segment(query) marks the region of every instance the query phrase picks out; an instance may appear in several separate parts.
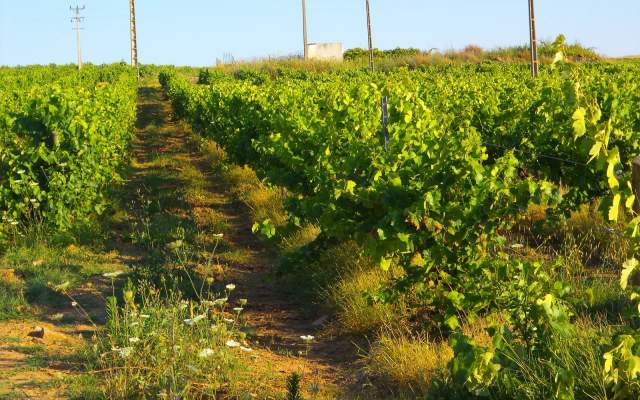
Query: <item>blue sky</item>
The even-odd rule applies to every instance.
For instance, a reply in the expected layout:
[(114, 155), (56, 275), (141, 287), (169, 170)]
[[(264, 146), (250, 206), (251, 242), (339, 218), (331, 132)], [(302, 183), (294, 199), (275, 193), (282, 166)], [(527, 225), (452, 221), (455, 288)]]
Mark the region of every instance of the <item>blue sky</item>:
[[(140, 62), (198, 66), (211, 65), (226, 52), (238, 59), (285, 55), (302, 52), (300, 0), (137, 0)], [(527, 0), (372, 0), (374, 46), (381, 48), (408, 47), (450, 49), (475, 44), (487, 48), (528, 43)], [(558, 33), (564, 33), (570, 41), (577, 40), (605, 54), (613, 56), (640, 54), (640, 0), (537, 0), (539, 37), (552, 40)], [(63, 63), (75, 62), (75, 38), (70, 19), (70, 0), (0, 0), (0, 65)], [(84, 30), (82, 34), (85, 61), (98, 63), (129, 60), (128, 0), (78, 0), (80, 5), (86, 5)], [(313, 42), (342, 41), (346, 48), (366, 46), (364, 0), (308, 0), (309, 40)]]

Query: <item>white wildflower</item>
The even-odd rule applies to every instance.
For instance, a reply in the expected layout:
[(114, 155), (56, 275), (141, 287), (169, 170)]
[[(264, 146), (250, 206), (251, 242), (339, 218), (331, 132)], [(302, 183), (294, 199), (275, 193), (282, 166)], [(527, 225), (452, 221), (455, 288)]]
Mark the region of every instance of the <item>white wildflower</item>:
[(215, 351), (209, 348), (204, 348), (206, 349), (201, 350), (198, 355), (201, 358), (207, 358), (213, 356), (215, 353)]
[(185, 319), (184, 321), (188, 326), (192, 326), (205, 319), (206, 317), (206, 315), (199, 315), (191, 319)]
[(119, 270), (117, 271), (115, 271), (103, 274), (103, 277), (113, 279), (123, 274), (124, 272)]
[(233, 340), (229, 340), (225, 343), (226, 345), (226, 346), (231, 348), (235, 348), (240, 346), (240, 343), (237, 342)]
[(136, 337), (131, 337), (130, 339), (129, 337), (129, 342), (133, 344), (141, 342), (140, 341), (140, 339)]
[(231, 291), (235, 290), (236, 286), (235, 284), (227, 284), (226, 287), (227, 290)]
[(314, 340), (315, 338), (314, 336), (308, 335), (303, 335), (305, 336), (300, 336), (300, 337), (303, 341), (308, 343)]
[(118, 349), (117, 351), (122, 358), (126, 358), (130, 356), (133, 352), (134, 351), (133, 347), (126, 347), (124, 348)]

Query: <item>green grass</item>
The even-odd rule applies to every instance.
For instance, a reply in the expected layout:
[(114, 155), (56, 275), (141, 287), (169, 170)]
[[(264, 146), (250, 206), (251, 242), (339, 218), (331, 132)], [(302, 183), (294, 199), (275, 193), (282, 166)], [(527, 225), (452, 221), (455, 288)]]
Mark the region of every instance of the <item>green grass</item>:
[(60, 246), (47, 240), (37, 243), (30, 241), (17, 242), (0, 257), (0, 265), (5, 271), (12, 270), (11, 278), (7, 278), (7, 274), (0, 273), (0, 320), (27, 316), (38, 312), (39, 308), (57, 304), (67, 301), (66, 297), (60, 294), (56, 286), (63, 285), (70, 289), (80, 286), (91, 277), (116, 270), (122, 270), (123, 266), (116, 262), (109, 253), (97, 252), (88, 246), (76, 245)]
[(8, 282), (4, 281), (0, 277), (0, 321), (4, 320), (17, 318), (23, 316), (29, 306), (24, 295), (24, 285), (20, 282)]

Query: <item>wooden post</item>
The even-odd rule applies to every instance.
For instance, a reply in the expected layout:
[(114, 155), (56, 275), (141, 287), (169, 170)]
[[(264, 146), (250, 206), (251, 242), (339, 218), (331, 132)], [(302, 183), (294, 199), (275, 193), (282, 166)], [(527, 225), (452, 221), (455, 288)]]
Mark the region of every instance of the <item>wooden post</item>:
[(132, 67), (138, 68), (138, 58), (137, 35), (136, 23), (135, 4), (135, 0), (130, 0), (130, 25), (131, 63)]
[(368, 33), (368, 40), (369, 62), (369, 67), (372, 72), (375, 68), (374, 63), (374, 54), (372, 34), (371, 14), (370, 7), (370, 0), (366, 0), (367, 27)]
[(633, 209), (634, 213), (640, 214), (640, 156), (633, 158), (632, 165), (632, 187), (635, 198)]
[(529, 17), (530, 39), (531, 63), (531, 71), (533, 77), (537, 77), (539, 70), (539, 66), (537, 46), (537, 41), (536, 24), (535, 13), (534, 0), (528, 0), (529, 6)]
[(307, 25), (307, 15), (306, 0), (302, 0), (303, 25), (303, 34), (304, 56), (304, 60), (308, 60), (308, 46)]
[(389, 115), (388, 114), (388, 100), (387, 96), (382, 96), (381, 106), (382, 116), (381, 121), (384, 138), (384, 145), (385, 151), (388, 150), (388, 146), (390, 141), (388, 126)]
[(75, 24), (74, 29), (76, 32), (77, 54), (77, 60), (78, 58), (77, 64), (78, 70), (81, 70), (83, 65), (81, 43), (81, 37), (80, 32), (82, 29), (81, 24), (84, 20), (84, 17), (81, 16), (81, 11), (85, 10), (85, 6), (81, 7), (77, 6), (75, 8), (70, 6), (70, 10), (74, 12), (74, 16), (73, 16), (71, 21)]

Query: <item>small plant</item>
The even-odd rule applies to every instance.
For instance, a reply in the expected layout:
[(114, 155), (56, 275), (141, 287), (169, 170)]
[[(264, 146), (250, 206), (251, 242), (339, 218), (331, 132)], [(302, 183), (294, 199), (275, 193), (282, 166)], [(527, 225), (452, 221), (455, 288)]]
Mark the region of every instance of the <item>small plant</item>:
[(296, 373), (292, 373), (287, 379), (287, 400), (302, 400), (303, 398), (301, 392), (301, 378), (300, 374)]

